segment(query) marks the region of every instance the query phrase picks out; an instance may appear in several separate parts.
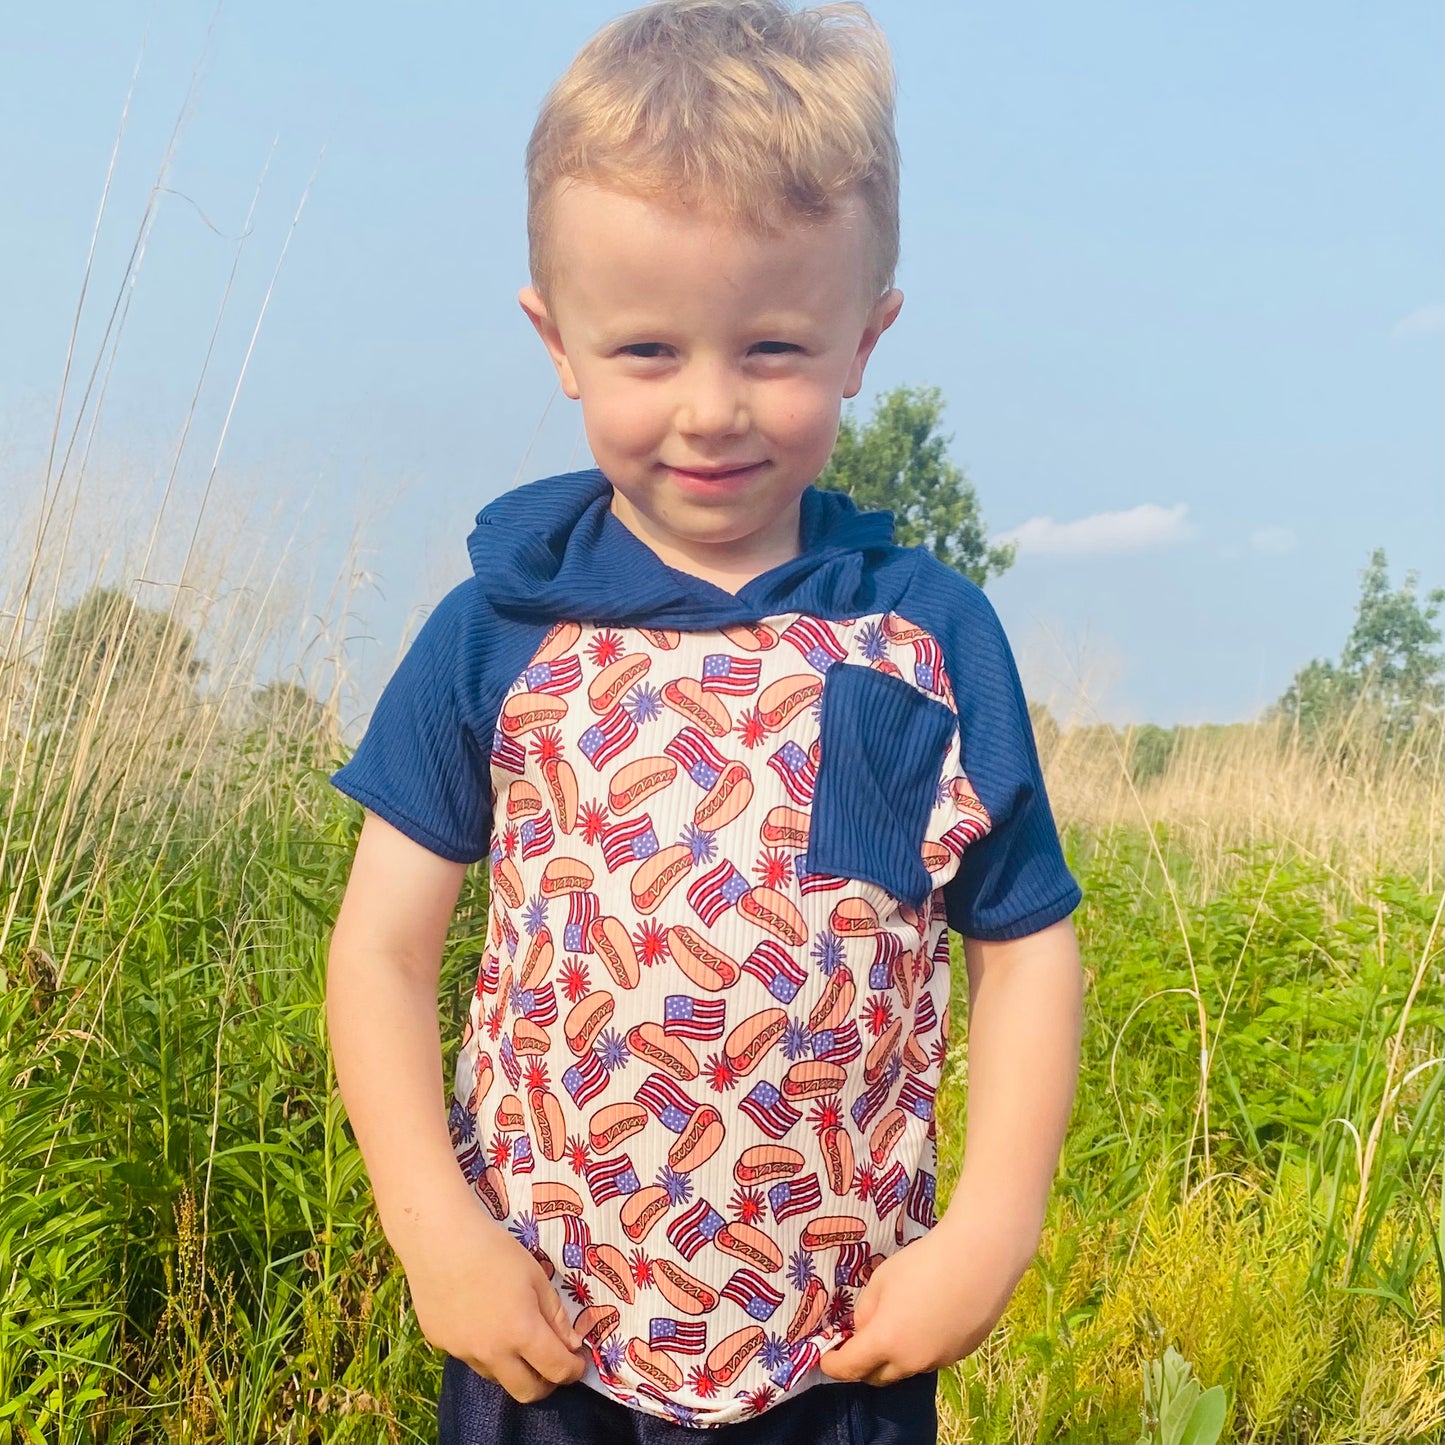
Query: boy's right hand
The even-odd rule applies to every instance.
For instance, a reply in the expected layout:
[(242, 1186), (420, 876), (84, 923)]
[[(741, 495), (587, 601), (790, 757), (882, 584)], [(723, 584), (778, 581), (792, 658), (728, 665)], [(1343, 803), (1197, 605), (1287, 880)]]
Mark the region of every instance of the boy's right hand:
[(467, 1192), (449, 1218), (414, 1245), (403, 1262), (421, 1331), (432, 1345), (463, 1361), (479, 1374), (500, 1384), (517, 1402), (530, 1403), (547, 1397), (558, 1385), (577, 1381), (585, 1371), (587, 1345), (570, 1325), (564, 1304), (536, 1259), (482, 1210)]

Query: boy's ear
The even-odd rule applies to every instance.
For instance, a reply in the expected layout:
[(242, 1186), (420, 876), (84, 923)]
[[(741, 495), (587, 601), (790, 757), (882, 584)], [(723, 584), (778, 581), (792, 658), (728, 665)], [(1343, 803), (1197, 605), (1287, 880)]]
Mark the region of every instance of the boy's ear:
[(538, 333), (550, 356), (558, 375), (561, 387), (565, 395), (574, 400), (579, 399), (580, 393), (572, 367), (567, 357), (559, 330), (544, 300), (535, 287), (529, 285), (520, 291), (518, 297), (519, 303)]
[(853, 398), (860, 391), (867, 362), (880, 336), (896, 320), (904, 300), (903, 293), (894, 287), (879, 297), (871, 309), (857, 350), (851, 364), (842, 394), (844, 398)]

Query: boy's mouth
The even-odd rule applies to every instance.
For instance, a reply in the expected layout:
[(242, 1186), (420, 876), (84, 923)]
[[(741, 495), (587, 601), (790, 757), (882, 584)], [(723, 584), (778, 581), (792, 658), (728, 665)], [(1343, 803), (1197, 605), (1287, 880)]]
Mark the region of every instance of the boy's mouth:
[(685, 468), (665, 465), (665, 470), (673, 476), (675, 480), (705, 488), (716, 487), (738, 482), (754, 475), (765, 466), (765, 461), (748, 464), (694, 468)]

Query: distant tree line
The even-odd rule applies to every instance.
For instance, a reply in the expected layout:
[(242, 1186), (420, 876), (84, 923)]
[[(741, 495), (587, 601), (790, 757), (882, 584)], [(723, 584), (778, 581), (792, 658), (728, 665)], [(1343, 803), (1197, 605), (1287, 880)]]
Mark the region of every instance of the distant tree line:
[[(1266, 715), (1281, 719), (1301, 736), (1366, 734), (1392, 749), (1434, 734), (1445, 705), (1445, 665), (1437, 622), (1445, 597), (1440, 588), (1420, 596), (1414, 571), (1392, 591), (1385, 552), (1376, 548), (1364, 570), (1354, 623), (1338, 661), (1314, 659), (1301, 669)], [(863, 508), (892, 510), (898, 542), (923, 546), (982, 587), (1014, 563), (1014, 548), (990, 543), (974, 485), (948, 454), (949, 438), (940, 431), (944, 403), (937, 387), (899, 387), (880, 396), (866, 422), (845, 414), (835, 449), (818, 485), (847, 492)], [(161, 686), (192, 696), (206, 669), (192, 636), (162, 610), (148, 609), (115, 589), (97, 587), (58, 615), (35, 678), (38, 717), (43, 727), (65, 719), (102, 687)], [(327, 715), (322, 703), (297, 682), (272, 682), (252, 690), (244, 725), (261, 737), (299, 739), (322, 733)], [(1126, 733), (1131, 774), (1140, 783), (1163, 774), (1184, 739), (1222, 731), (1222, 727), (1172, 728), (1144, 725)], [(1041, 747), (1048, 748), (1059, 728), (1044, 706), (1035, 703), (1030, 708)]]

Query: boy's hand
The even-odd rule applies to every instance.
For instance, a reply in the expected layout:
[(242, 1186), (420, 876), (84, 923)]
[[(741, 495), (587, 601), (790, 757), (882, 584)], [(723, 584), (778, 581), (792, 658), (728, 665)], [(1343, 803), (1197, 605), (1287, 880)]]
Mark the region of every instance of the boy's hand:
[(571, 1327), (563, 1302), (532, 1254), (467, 1198), (461, 1199), (461, 1208), (403, 1260), (420, 1328), (428, 1341), (503, 1387), (515, 1399), (525, 1404), (545, 1398), (560, 1384), (575, 1382), (584, 1374), (587, 1346)]
[(1037, 1235), (979, 1209), (968, 1209), (960, 1198), (931, 1231), (879, 1264), (855, 1300), (854, 1333), (843, 1344), (823, 1353), (819, 1367), (832, 1378), (886, 1385), (915, 1374), (949, 1366), (975, 1350), (991, 1331), (1036, 1251)]

